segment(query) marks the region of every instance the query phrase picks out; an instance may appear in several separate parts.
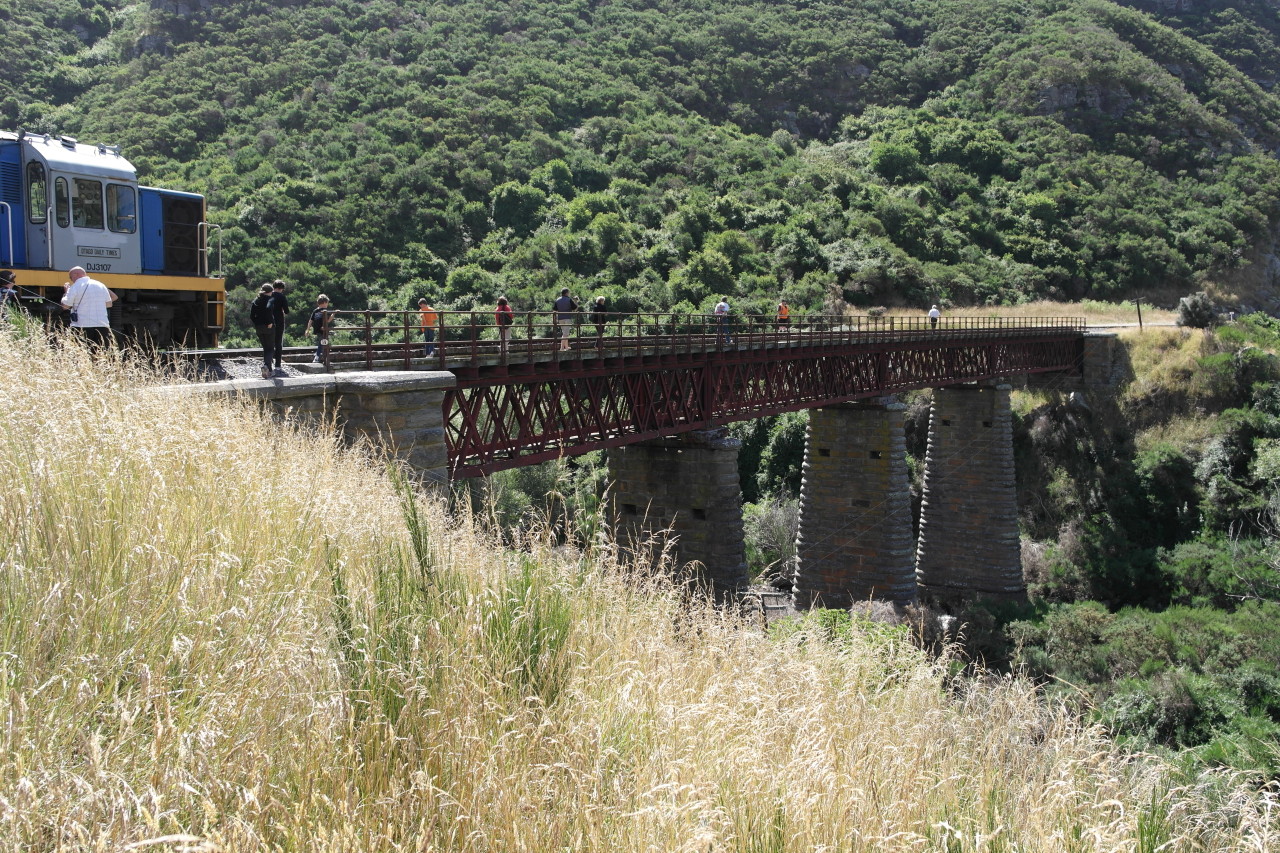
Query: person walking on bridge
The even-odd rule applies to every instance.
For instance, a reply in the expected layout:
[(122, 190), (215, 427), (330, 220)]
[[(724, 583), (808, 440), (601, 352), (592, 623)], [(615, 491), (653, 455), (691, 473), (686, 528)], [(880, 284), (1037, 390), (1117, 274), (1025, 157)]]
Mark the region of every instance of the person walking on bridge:
[(418, 305), (424, 342), (424, 356), (429, 357), (434, 353), (435, 349), (434, 343), (438, 325), (438, 315), (436, 311), (428, 302), (427, 298), (419, 298)]
[(288, 301), (285, 292), (285, 282), (277, 278), (272, 284), (272, 293), (270, 303), (270, 310), (272, 315), (273, 333), (273, 351), (275, 367), (278, 370), (282, 368), (283, 341), (287, 314), (289, 309)]
[(937, 305), (935, 303), (928, 312), (928, 316), (931, 328), (937, 328), (940, 316), (940, 311)]
[(731, 309), (726, 297), (722, 297), (713, 309), (717, 327), (717, 338), (728, 344), (732, 344), (732, 338), (730, 335), (730, 319)]
[(790, 325), (790, 316), (789, 307), (785, 300), (780, 300), (777, 307), (776, 316), (776, 324), (779, 329)]
[(553, 307), (555, 314), (556, 327), (560, 338), (560, 351), (569, 351), (569, 336), (574, 324), (574, 312), (578, 312), (578, 306), (571, 296), (569, 288), (563, 288), (560, 295), (554, 302)]
[(326, 295), (322, 294), (317, 297), (316, 307), (311, 314), (304, 329), (304, 336), (309, 328), (314, 331), (318, 343), (311, 363), (323, 363), (329, 346), (328, 329), (331, 319), (331, 313), (329, 309), (329, 300)]
[(273, 285), (265, 282), (260, 288), (259, 293), (251, 305), (250, 318), (262, 349), (263, 365), (261, 369), (262, 378), (267, 379), (271, 378), (273, 357), (275, 352), (275, 341), (274, 318), (271, 306), (273, 298)]

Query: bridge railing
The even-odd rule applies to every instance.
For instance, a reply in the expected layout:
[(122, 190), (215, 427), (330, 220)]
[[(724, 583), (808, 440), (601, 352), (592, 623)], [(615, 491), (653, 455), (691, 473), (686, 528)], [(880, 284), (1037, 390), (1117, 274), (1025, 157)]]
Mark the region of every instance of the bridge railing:
[(935, 324), (926, 316), (792, 314), (786, 321), (771, 315), (652, 312), (574, 312), (566, 317), (552, 312), (513, 312), (511, 326), (500, 327), (492, 311), (437, 311), (433, 341), (427, 343), (418, 311), (337, 310), (332, 312), (326, 361), (365, 362), (370, 369), (376, 362), (399, 361), (406, 367), (425, 362), (443, 368), (484, 363), (499, 364), (604, 356), (640, 352), (697, 352), (773, 348), (820, 344), (844, 344), (945, 333), (949, 340), (985, 336), (1015, 337), (1052, 331), (1084, 331), (1085, 321), (1079, 317), (943, 317)]

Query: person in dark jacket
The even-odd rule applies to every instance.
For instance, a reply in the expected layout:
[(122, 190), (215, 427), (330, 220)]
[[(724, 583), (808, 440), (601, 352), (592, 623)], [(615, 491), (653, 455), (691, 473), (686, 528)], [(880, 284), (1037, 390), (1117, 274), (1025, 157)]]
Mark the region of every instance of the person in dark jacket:
[(271, 305), (273, 320), (274, 345), (273, 350), (276, 369), (282, 369), (282, 360), (283, 340), (287, 314), (289, 309), (288, 301), (285, 292), (285, 284), (283, 280), (278, 279), (273, 282), (273, 289)]
[(268, 283), (262, 285), (256, 298), (251, 305), (250, 318), (262, 348), (263, 362), (261, 374), (264, 379), (271, 378), (273, 356), (275, 352), (275, 322), (271, 306), (273, 299), (273, 286)]
[(9, 270), (0, 270), (0, 319), (4, 318), (7, 314), (8, 309), (11, 304), (17, 306), (19, 297), (15, 282), (15, 274)]
[(309, 328), (316, 334), (317, 345), (311, 363), (323, 363), (328, 349), (328, 329), (332, 318), (327, 295), (320, 294), (317, 298), (316, 306), (309, 318), (307, 324), (304, 328), (304, 335)]
[(605, 327), (608, 321), (608, 313), (605, 296), (601, 295), (596, 298), (589, 315), (589, 319), (596, 327), (598, 342), (603, 338)]

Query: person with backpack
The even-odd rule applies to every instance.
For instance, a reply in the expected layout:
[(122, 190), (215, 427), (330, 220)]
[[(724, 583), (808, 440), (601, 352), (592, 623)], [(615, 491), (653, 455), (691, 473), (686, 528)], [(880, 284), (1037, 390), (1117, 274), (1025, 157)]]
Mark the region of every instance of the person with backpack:
[(553, 303), (554, 317), (557, 331), (561, 341), (560, 350), (565, 351), (569, 350), (569, 336), (574, 324), (574, 312), (578, 312), (578, 306), (571, 296), (568, 288), (563, 288), (560, 295)]
[(496, 325), (499, 333), (501, 354), (505, 355), (508, 350), (508, 342), (511, 328), (514, 322), (514, 315), (505, 295), (497, 298), (497, 304), (494, 315)]
[(260, 288), (259, 293), (250, 307), (250, 319), (262, 348), (263, 364), (261, 371), (262, 378), (267, 379), (272, 376), (272, 365), (275, 352), (275, 324), (271, 304), (273, 297), (273, 285), (265, 282)]
[(331, 319), (331, 312), (329, 308), (329, 300), (326, 295), (322, 294), (317, 297), (316, 306), (304, 327), (303, 334), (307, 334), (309, 329), (316, 334), (317, 344), (312, 363), (323, 363), (327, 354), (329, 344), (328, 331)]

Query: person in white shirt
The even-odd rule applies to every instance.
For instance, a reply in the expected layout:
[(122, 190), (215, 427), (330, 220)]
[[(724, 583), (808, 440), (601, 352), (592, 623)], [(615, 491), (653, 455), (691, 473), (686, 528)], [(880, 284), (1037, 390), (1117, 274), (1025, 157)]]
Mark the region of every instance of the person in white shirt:
[(928, 313), (931, 328), (936, 328), (940, 317), (940, 311), (937, 305), (934, 303)]
[(64, 285), (66, 289), (60, 303), (71, 311), (71, 327), (88, 342), (95, 344), (105, 344), (111, 341), (111, 334), (108, 309), (119, 297), (102, 283), (89, 277), (83, 267), (76, 266), (69, 270), (70, 281)]
[(727, 301), (727, 297), (722, 297), (720, 302), (714, 308), (714, 315), (716, 319), (717, 327), (717, 337), (724, 340), (727, 343), (732, 344), (732, 338), (730, 334), (729, 322), (731, 309)]

